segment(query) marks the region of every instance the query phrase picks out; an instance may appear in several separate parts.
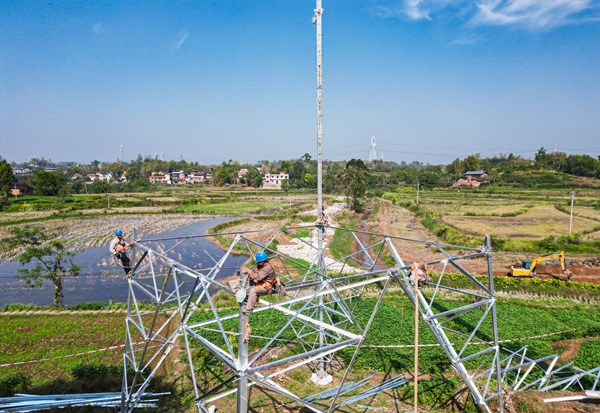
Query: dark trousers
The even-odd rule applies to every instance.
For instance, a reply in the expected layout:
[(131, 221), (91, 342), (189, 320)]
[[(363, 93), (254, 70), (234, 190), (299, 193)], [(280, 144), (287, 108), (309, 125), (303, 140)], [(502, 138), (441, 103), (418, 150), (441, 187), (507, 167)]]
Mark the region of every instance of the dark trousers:
[(130, 260), (127, 255), (123, 252), (122, 252), (115, 254), (116, 257), (121, 263), (125, 272), (125, 274), (129, 274), (130, 270), (131, 272)]

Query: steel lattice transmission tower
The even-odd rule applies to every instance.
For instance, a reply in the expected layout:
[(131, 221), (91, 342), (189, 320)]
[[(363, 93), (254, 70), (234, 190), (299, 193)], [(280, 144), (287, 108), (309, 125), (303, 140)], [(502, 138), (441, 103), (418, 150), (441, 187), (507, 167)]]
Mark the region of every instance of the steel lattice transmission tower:
[[(237, 394), (237, 412), (246, 413), (261, 392), (270, 394), (282, 405), (300, 405), (313, 412), (332, 412), (407, 382), (402, 375), (397, 375), (374, 386), (351, 379), (353, 368), (366, 344), (391, 345), (411, 342), (413, 334), (408, 332), (387, 342), (373, 341), (371, 328), (389, 290), (395, 285), (400, 287), (411, 302), (417, 306), (421, 317), (478, 404), (487, 412), (492, 411), (488, 403), (493, 399), (502, 407), (502, 374), (498, 341), (489, 237), (480, 249), (454, 246), (335, 227), (311, 225), (267, 230), (212, 235), (231, 240), (230, 247), (219, 256), (202, 250), (196, 241), (206, 235), (160, 240), (139, 240), (132, 254), (135, 264), (129, 279), (129, 299), (121, 412), (131, 412), (140, 404), (152, 380), (160, 370), (175, 346), (183, 346), (198, 412), (209, 413), (211, 404), (227, 402), (226, 396)], [(219, 295), (237, 293), (222, 277), (236, 272), (225, 268), (226, 259), (234, 252), (253, 256), (259, 251), (266, 251), (280, 278), (286, 283), (288, 292), (284, 298), (274, 295), (263, 297), (249, 318), (253, 329), (248, 343), (244, 344), (241, 311), (219, 308)], [(408, 268), (397, 250), (407, 245), (426, 251), (425, 260), (435, 277), (415, 295)], [(306, 394), (306, 387), (294, 383), (294, 375), (285, 374), (297, 369), (317, 373), (323, 368), (335, 380), (323, 391)], [(203, 368), (194, 356), (201, 350), (209, 353), (224, 371), (221, 381), (210, 386)], [(477, 259), (488, 263), (488, 277), (482, 282), (467, 270)], [(350, 242), (359, 247), (355, 252), (336, 260), (330, 247)], [(209, 259), (212, 264), (199, 269), (182, 264), (179, 257), (191, 255), (204, 262)], [(445, 273), (462, 273), (464, 287), (458, 288), (447, 285)], [(450, 308), (442, 298), (444, 294), (463, 295)], [(294, 252), (300, 247), (308, 251), (302, 259), (294, 258)], [(325, 233), (322, 247), (318, 241), (318, 232)], [(354, 316), (358, 310), (364, 315), (359, 320)], [(369, 305), (362, 303), (367, 292)]]
[(377, 160), (376, 147), (376, 139), (375, 137), (371, 137), (370, 151), (369, 158), (369, 162), (373, 162), (373, 161)]

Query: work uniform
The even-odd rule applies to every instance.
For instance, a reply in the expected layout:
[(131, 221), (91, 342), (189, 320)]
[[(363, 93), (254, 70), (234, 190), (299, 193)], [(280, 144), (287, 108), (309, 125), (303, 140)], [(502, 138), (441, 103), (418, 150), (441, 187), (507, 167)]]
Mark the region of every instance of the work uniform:
[(131, 271), (130, 260), (124, 250), (117, 252), (119, 250), (125, 247), (127, 244), (124, 238), (116, 236), (111, 242), (109, 246), (109, 250), (114, 254), (117, 259), (121, 264), (126, 274), (127, 274)]
[(411, 285), (415, 285), (415, 277), (417, 281), (419, 286), (423, 286), (426, 282), (430, 282), (432, 281), (431, 277), (427, 274), (426, 269), (426, 265), (422, 263), (414, 263), (410, 265), (409, 278)]
[(269, 295), (274, 293), (274, 284), (276, 280), (276, 274), (272, 266), (267, 261), (260, 269), (256, 268), (249, 271), (248, 274), (250, 278), (250, 283), (252, 286), (248, 294), (248, 298), (245, 312), (250, 313), (252, 312), (259, 296)]

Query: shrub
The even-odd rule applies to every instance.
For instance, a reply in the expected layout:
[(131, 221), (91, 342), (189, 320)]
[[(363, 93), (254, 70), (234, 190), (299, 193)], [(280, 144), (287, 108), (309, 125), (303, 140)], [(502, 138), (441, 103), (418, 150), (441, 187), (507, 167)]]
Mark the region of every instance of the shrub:
[(85, 302), (76, 304), (72, 306), (67, 307), (72, 310), (101, 310), (105, 308), (105, 303), (100, 301), (95, 301), (93, 302)]
[(30, 378), (22, 373), (18, 372), (19, 373), (12, 373), (5, 377), (0, 380), (0, 396), (4, 397), (14, 395), (15, 393), (27, 391), (31, 383)]
[[(119, 391), (122, 386), (123, 374), (122, 365), (86, 364), (82, 364), (75, 367), (70, 371), (73, 378), (72, 382), (68, 384), (68, 392), (75, 393), (96, 392), (110, 392)], [(128, 369), (128, 377), (133, 378), (135, 373), (131, 365)]]

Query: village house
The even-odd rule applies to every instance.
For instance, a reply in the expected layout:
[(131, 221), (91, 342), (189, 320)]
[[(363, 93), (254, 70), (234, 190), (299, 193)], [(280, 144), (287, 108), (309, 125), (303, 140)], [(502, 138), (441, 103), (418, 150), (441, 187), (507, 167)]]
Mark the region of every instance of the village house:
[(166, 173), (162, 171), (157, 171), (159, 172), (154, 172), (150, 175), (149, 179), (150, 183), (154, 184), (159, 183), (167, 184), (171, 184), (171, 175), (170, 173)]
[(13, 174), (16, 175), (24, 175), (31, 174), (32, 172), (32, 170), (28, 168), (12, 168)]
[(113, 177), (112, 173), (106, 173), (96, 172), (98, 173), (93, 173), (87, 174), (87, 177), (93, 182), (97, 181), (110, 182), (112, 181)]
[(263, 177), (263, 188), (270, 189), (281, 189), (282, 181), (289, 178), (289, 174), (285, 173), (278, 173), (276, 174), (265, 174)]
[(187, 184), (188, 174), (182, 170), (180, 171), (175, 171), (171, 172), (171, 179), (172, 183), (177, 184)]
[(127, 176), (126, 175), (126, 171), (123, 171), (121, 175), (118, 180), (119, 182), (124, 183), (128, 182)]
[(488, 176), (487, 172), (482, 170), (476, 171), (467, 171), (456, 181), (452, 187), (468, 186), (476, 188), (480, 186), (484, 178)]
[(201, 171), (191, 171), (189, 175), (188, 176), (188, 182), (193, 183), (201, 183), (210, 180), (210, 179), (213, 175), (209, 172)]

